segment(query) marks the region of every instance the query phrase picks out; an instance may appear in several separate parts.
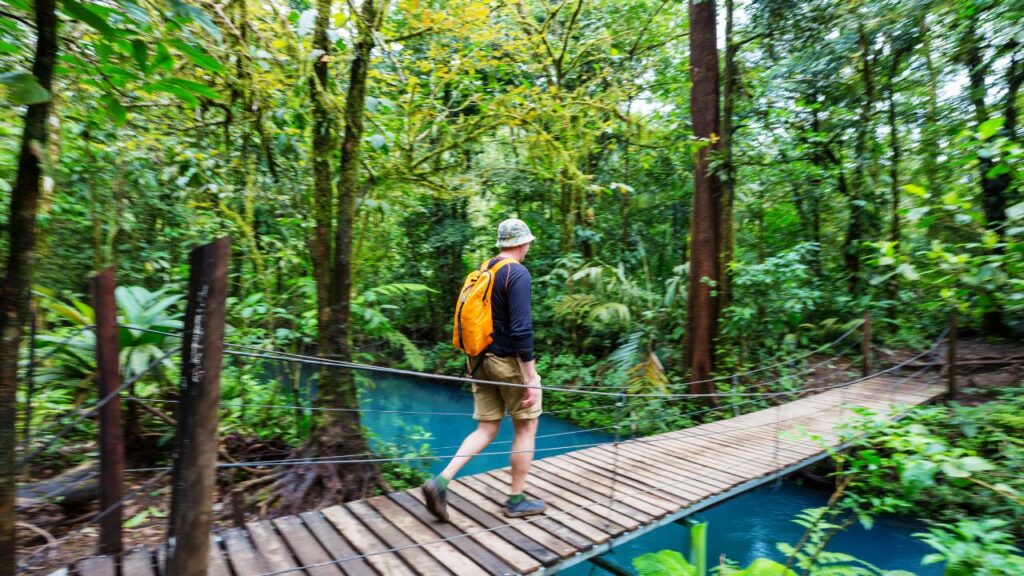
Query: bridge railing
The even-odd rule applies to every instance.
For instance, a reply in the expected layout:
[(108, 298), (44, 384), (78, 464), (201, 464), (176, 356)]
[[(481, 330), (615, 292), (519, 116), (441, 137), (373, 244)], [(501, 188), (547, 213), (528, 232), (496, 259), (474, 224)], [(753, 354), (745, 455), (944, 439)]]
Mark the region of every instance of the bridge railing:
[[(32, 351), (29, 372), (86, 330), (95, 330), (98, 392), (95, 402), (71, 411), (52, 423), (60, 429), (35, 446), (27, 434), (16, 466), (20, 469), (52, 448), (86, 420), (99, 416), (100, 471), (46, 494), (53, 498), (74, 488), (74, 484), (100, 477), (101, 494), (99, 512), (56, 544), (99, 524), (101, 554), (120, 554), (123, 550), (122, 533), (124, 502), (148, 490), (169, 475), (173, 475), (169, 564), (206, 562), (215, 476), (218, 470), (366, 463), (411, 462), (452, 458), (458, 446), (434, 447), (441, 455), (382, 458), (372, 452), (263, 460), (218, 460), (218, 411), (224, 407), (248, 407), (262, 410), (343, 411), (377, 412), (399, 415), (471, 416), (467, 413), (389, 410), (273, 404), (222, 402), (220, 392), (220, 374), (224, 356), (459, 383), (485, 383), (503, 386), (523, 385), (399, 369), (224, 342), (228, 247), (226, 239), (194, 250), (184, 332), (180, 334), (116, 323), (114, 270), (101, 271), (93, 281), (96, 321), (65, 338), (37, 360)], [(623, 438), (622, 430), (630, 406), (667, 400), (698, 399), (721, 395), (732, 402), (683, 412), (679, 417), (695, 417), (718, 411), (738, 411), (765, 402), (775, 402), (800, 395), (846, 388), (865, 379), (896, 372), (916, 360), (935, 353), (947, 332), (941, 334), (932, 347), (909, 359), (872, 373), (870, 314), (832, 341), (808, 352), (742, 372), (716, 377), (702, 382), (733, 382), (777, 370), (783, 374), (762, 381), (744, 391), (732, 390), (724, 394), (678, 392), (695, 382), (676, 383), (665, 392), (631, 393), (623, 386), (611, 385), (597, 389), (585, 387), (544, 387), (546, 392), (597, 397), (608, 401), (602, 408), (616, 411), (615, 424), (582, 430), (543, 435), (538, 437), (567, 437), (585, 432), (611, 431), (609, 442), (573, 443), (533, 450), (539, 453), (587, 448), (608, 444), (617, 447), (632, 442), (654, 442), (658, 439)], [(125, 470), (123, 434), (120, 402), (177, 404), (177, 446), (173, 466)], [(116, 331), (123, 328), (181, 339), (182, 343), (153, 360), (144, 370), (122, 380)], [(861, 330), (862, 375), (858, 379), (791, 390), (770, 390), (771, 385), (815, 372), (859, 342), (849, 337)], [(145, 398), (123, 394), (152, 370), (180, 352), (182, 365), (179, 400)], [(133, 490), (124, 492), (125, 473), (153, 475)], [(828, 351), (834, 354), (797, 370), (796, 364)], [(26, 568), (51, 549), (52, 545), (22, 562)], [(512, 450), (492, 450), (479, 455), (511, 455)], [(934, 359), (902, 382), (932, 367)], [(596, 410), (591, 406), (560, 411)], [(949, 365), (955, 358), (951, 338)], [(707, 434), (728, 433), (728, 426)], [(779, 426), (789, 418), (765, 424)], [(235, 503), (239, 494), (231, 493)]]

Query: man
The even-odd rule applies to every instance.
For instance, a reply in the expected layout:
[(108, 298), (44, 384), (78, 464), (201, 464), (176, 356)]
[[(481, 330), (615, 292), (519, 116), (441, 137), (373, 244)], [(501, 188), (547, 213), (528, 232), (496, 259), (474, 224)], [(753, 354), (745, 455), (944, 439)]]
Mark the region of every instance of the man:
[(498, 255), (488, 262), (488, 269), (501, 259), (512, 259), (514, 263), (504, 266), (496, 272), (492, 297), (493, 341), (481, 356), (466, 359), (475, 379), (510, 383), (514, 386), (473, 383), (474, 417), (478, 422), (477, 429), (464, 440), (455, 457), (441, 473), (422, 486), (428, 509), (440, 520), (447, 521), (447, 485), (466, 464), (492, 442), (499, 432), (501, 420), (507, 412), (511, 415), (514, 428), (514, 438), (510, 458), (512, 477), (508, 498), (504, 507), (505, 517), (520, 517), (544, 513), (544, 501), (528, 499), (523, 494), (526, 478), (533, 458), (538, 420), (542, 410), (541, 380), (535, 366), (531, 309), (531, 277), (523, 262), (534, 238), (526, 223), (518, 219), (507, 219), (499, 224), (497, 238)]

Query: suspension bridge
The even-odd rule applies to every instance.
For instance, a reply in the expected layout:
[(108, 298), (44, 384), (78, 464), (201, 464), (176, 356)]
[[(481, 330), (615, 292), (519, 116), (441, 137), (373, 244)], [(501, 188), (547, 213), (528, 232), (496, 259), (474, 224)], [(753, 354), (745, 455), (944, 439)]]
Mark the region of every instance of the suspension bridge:
[[(180, 447), (175, 466), (133, 471), (154, 473), (149, 481), (126, 494), (119, 488), (102, 494), (99, 513), (86, 525), (101, 525), (100, 555), (84, 558), (59, 571), (54, 576), (168, 576), (205, 572), (212, 576), (343, 575), (475, 575), (552, 574), (597, 557), (630, 540), (813, 463), (844, 447), (851, 438), (843, 426), (860, 407), (896, 419), (912, 407), (935, 400), (951, 391), (934, 369), (943, 346), (950, 355), (956, 335), (943, 333), (927, 350), (882, 370), (869, 371), (869, 333), (862, 343), (864, 375), (844, 382), (779, 389), (781, 380), (808, 374), (844, 353), (843, 342), (859, 327), (855, 325), (831, 343), (793, 359), (712, 380), (734, 383), (758, 373), (761, 381), (717, 396), (724, 403), (681, 415), (690, 416), (719, 411), (733, 417), (654, 436), (634, 437), (623, 431), (634, 403), (697, 398), (708, 395), (665, 390), (637, 393), (607, 385), (597, 388), (547, 388), (545, 392), (599, 396), (615, 414), (614, 438), (602, 443), (575, 444), (568, 433), (556, 456), (539, 449), (527, 483), (527, 495), (547, 501), (546, 514), (512, 521), (500, 514), (511, 472), (506, 468), (458, 478), (449, 485), (450, 524), (437, 521), (427, 511), (419, 488), (210, 532), (213, 474), (226, 468), (398, 461), (457, 456), (379, 458), (372, 454), (324, 455), (312, 458), (246, 462), (217, 460), (216, 441), (193, 432), (190, 441), (206, 453), (192, 454)], [(202, 366), (183, 377), (198, 382), (219, 377), (219, 354), (466, 383), (469, 378), (413, 372), (223, 343), (215, 302), (191, 298), (185, 328), (180, 345), (154, 361), (151, 367), (180, 352), (184, 368)], [(168, 554), (168, 544), (122, 550), (121, 511), (125, 502), (174, 471), (175, 491), (170, 537), (177, 550)], [(101, 425), (101, 485), (123, 483), (124, 462), (103, 454), (111, 427), (120, 430), (110, 411), (123, 400), (144, 401), (121, 395), (136, 379), (106, 381), (101, 372), (100, 392), (93, 406), (75, 411), (45, 446), (25, 450), (19, 468), (85, 419), (99, 414)], [(186, 381), (179, 408), (179, 424), (191, 415), (189, 426), (202, 428), (221, 406), (218, 386), (189, 394)], [(97, 355), (102, 373), (109, 335), (118, 328), (145, 331), (142, 327), (117, 325), (110, 309), (96, 309)], [(796, 365), (828, 350), (833, 355), (797, 371)], [(202, 283), (193, 283), (194, 294), (204, 294)], [(261, 408), (309, 409), (301, 406), (265, 406)], [(35, 558), (23, 560), (23, 569), (31, 567)], [(773, 369), (787, 376), (767, 378)], [(190, 571), (186, 566), (203, 566), (202, 572)], [(511, 454), (496, 448), (488, 454)], [(179, 437), (190, 434), (179, 426)]]

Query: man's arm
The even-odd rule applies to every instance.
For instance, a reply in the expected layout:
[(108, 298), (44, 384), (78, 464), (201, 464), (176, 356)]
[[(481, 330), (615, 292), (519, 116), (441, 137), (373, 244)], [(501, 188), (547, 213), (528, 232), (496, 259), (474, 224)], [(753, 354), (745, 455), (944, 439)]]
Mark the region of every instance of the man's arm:
[(528, 408), (536, 403), (540, 402), (542, 393), (540, 377), (536, 370), (536, 360), (533, 359), (527, 362), (521, 362), (523, 374), (527, 387), (525, 390), (522, 406)]

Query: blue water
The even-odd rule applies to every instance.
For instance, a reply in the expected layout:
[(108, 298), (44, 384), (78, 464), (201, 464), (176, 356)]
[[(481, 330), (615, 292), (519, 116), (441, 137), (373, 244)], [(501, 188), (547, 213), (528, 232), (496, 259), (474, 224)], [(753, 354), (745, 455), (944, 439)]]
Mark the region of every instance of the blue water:
[[(794, 546), (803, 535), (805, 529), (791, 521), (801, 510), (824, 506), (830, 494), (789, 482), (783, 482), (777, 489), (769, 484), (697, 513), (690, 519), (708, 522), (708, 564), (717, 564), (720, 554), (744, 567), (757, 558), (764, 557), (784, 562), (785, 558), (776, 548), (776, 543), (784, 541)], [(886, 570), (906, 570), (922, 576), (939, 576), (943, 573), (939, 565), (921, 566), (919, 561), (932, 549), (909, 535), (925, 529), (922, 523), (897, 517), (885, 517), (877, 520), (870, 532), (857, 524), (836, 536), (827, 549), (832, 552), (844, 552)], [(689, 528), (676, 524), (670, 524), (628, 542), (605, 555), (605, 559), (623, 568), (631, 568), (633, 558), (645, 553), (671, 548), (689, 555)], [(607, 576), (611, 573), (585, 562), (560, 573), (569, 576)]]
[[(769, 485), (749, 492), (697, 513), (692, 519), (708, 522), (709, 562), (716, 562), (721, 553), (744, 567), (759, 556), (783, 560), (775, 545), (779, 542), (797, 543), (804, 529), (791, 521), (801, 510), (824, 506), (829, 493), (785, 481), (777, 487)], [(363, 409), (457, 413), (461, 415), (434, 416), (367, 412), (363, 414), (363, 423), (382, 439), (406, 445), (407, 425), (418, 425), (430, 433), (430, 439), (417, 439), (415, 443), (429, 443), (439, 457), (454, 454), (463, 438), (477, 426), (468, 413), (472, 412), (472, 393), (448, 384), (399, 379), (382, 379), (360, 388)], [(921, 576), (938, 576), (943, 572), (939, 566), (920, 566), (920, 560), (931, 549), (909, 535), (924, 530), (923, 523), (896, 517), (878, 519), (870, 532), (857, 525), (838, 535), (829, 546), (830, 551), (847, 553), (883, 569), (911, 571)], [(689, 546), (689, 528), (671, 523), (618, 547), (604, 558), (624, 568), (631, 568), (633, 558), (647, 552), (674, 549), (686, 554)], [(543, 416), (539, 426), (538, 459), (570, 450), (566, 447), (608, 441), (609, 435), (599, 432), (564, 434), (581, 430), (574, 425), (550, 416)], [(463, 469), (462, 475), (473, 474), (509, 465), (507, 453), (478, 456)], [(506, 452), (510, 449), (511, 423), (506, 417), (499, 438), (485, 452)], [(608, 572), (585, 562), (561, 573), (571, 576), (608, 576)], [(446, 460), (437, 460), (429, 466), (435, 474), (445, 466)]]
[[(413, 446), (429, 442), (436, 456), (450, 456), (455, 454), (463, 439), (476, 428), (476, 421), (472, 419), (473, 404), (471, 393), (456, 386), (411, 380), (393, 379), (380, 379), (371, 386), (361, 386), (361, 408), (370, 410), (457, 413), (461, 415), (437, 416), (364, 412), (361, 422), (382, 439), (404, 445), (409, 444), (406, 434), (410, 425), (420, 426), (431, 434), (432, 439), (414, 441)], [(538, 459), (564, 452), (567, 446), (595, 444), (608, 441), (611, 437), (601, 432), (587, 432), (570, 423), (551, 416), (541, 415), (536, 446)], [(472, 460), (461, 470), (460, 475), (470, 475), (508, 466), (512, 435), (512, 422), (506, 418), (496, 439), (483, 453)], [(430, 470), (435, 473), (440, 472), (448, 462), (445, 458), (431, 463)]]

